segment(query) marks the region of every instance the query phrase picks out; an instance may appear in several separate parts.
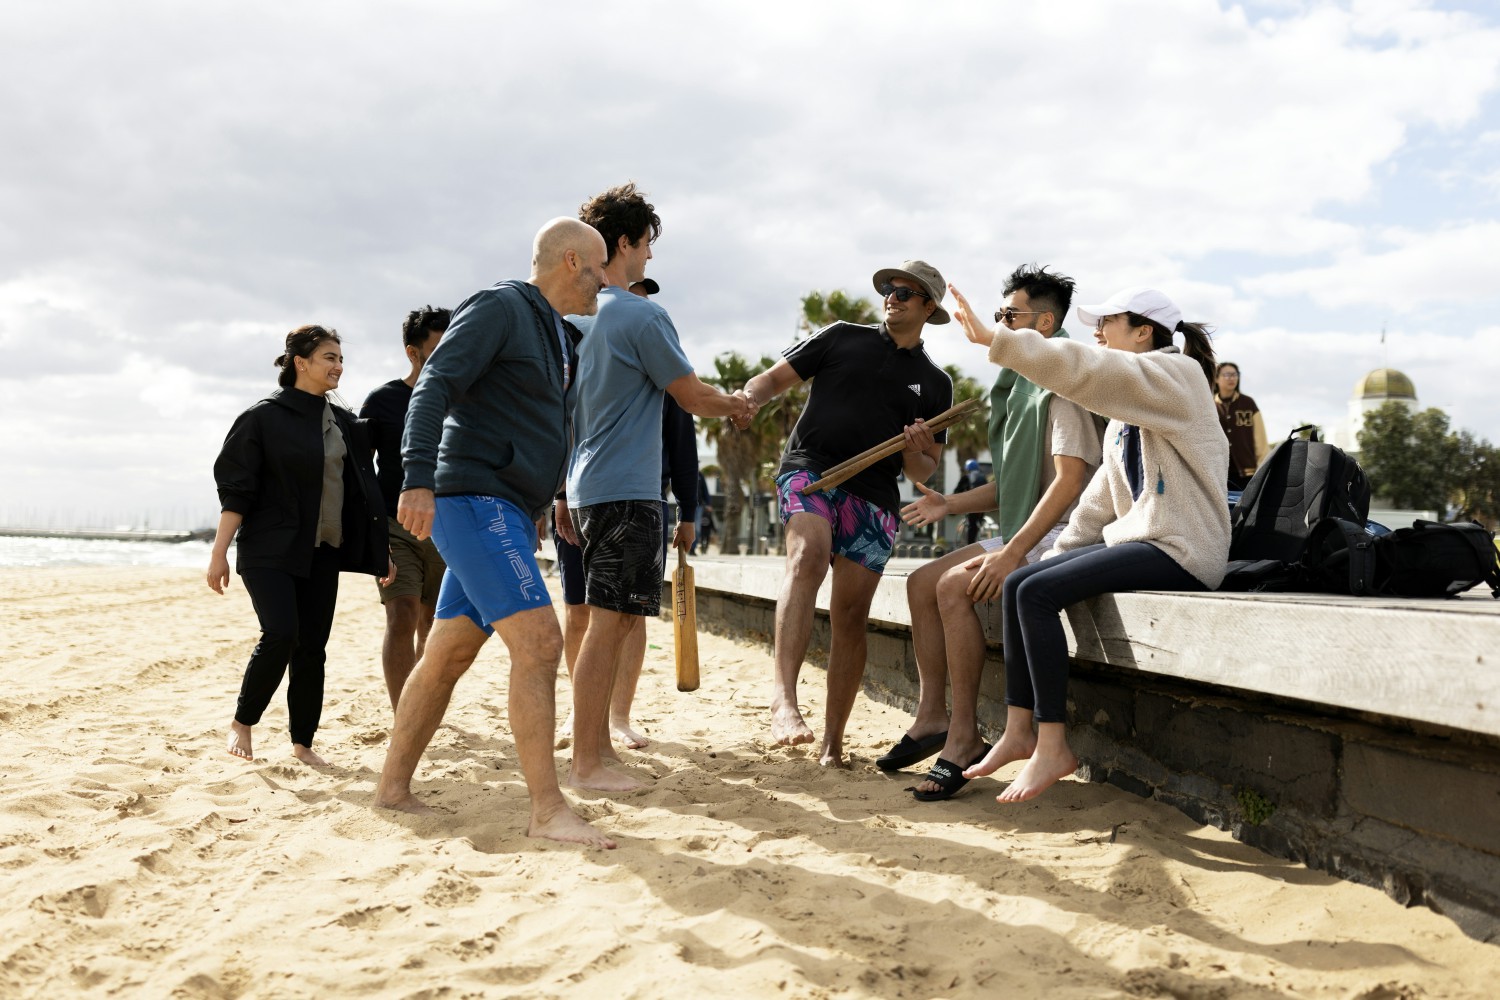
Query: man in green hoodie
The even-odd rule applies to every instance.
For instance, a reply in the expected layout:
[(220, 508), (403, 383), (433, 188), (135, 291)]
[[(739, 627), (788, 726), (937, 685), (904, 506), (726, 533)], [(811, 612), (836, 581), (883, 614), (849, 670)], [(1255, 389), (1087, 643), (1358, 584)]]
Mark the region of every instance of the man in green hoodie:
[[(961, 771), (988, 752), (977, 723), (978, 692), (987, 646), (976, 607), (979, 602), (999, 599), (1004, 578), (1014, 569), (1040, 558), (1053, 544), (1102, 458), (1100, 432), (1095, 419), (1080, 406), (1044, 390), (1009, 370), (1002, 368), (992, 389), (989, 434), (995, 486), (943, 495), (916, 483), (922, 497), (902, 509), (903, 520), (916, 527), (950, 516), (997, 510), (1000, 536), (963, 547), (922, 567), (908, 578), (907, 589), (921, 692), (914, 724), (889, 753), (876, 761), (883, 770), (899, 770), (941, 751), (937, 762), (913, 791), (919, 801), (947, 799), (966, 783)], [(1030, 264), (1014, 270), (1003, 286), (1005, 302), (994, 318), (1011, 329), (1033, 328), (1046, 337), (1067, 337), (1060, 324), (1070, 305), (1074, 281)], [(953, 696), (950, 719), (944, 693), (951, 680)]]

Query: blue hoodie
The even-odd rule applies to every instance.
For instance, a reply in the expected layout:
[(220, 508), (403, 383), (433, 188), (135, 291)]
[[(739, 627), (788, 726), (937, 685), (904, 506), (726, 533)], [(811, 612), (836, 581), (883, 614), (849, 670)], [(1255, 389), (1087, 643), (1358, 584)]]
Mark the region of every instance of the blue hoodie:
[[(455, 308), (448, 330), (424, 366), (413, 391), (402, 440), (403, 489), (428, 488), (440, 495), (486, 495), (510, 501), (533, 518), (541, 517), (564, 481), (570, 448), (572, 391), (568, 373), (575, 370), (577, 331), (561, 318), (532, 283), (508, 279), (475, 294)], [(561, 328), (571, 342), (565, 347), (558, 333)]]

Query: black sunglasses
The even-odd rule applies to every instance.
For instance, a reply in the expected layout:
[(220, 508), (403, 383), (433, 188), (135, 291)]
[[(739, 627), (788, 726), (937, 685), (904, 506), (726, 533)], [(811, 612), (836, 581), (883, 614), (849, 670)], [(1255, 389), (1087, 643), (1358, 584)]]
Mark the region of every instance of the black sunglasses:
[(1038, 310), (1017, 310), (1008, 307), (994, 312), (994, 318), (997, 323), (1005, 322), (1007, 325), (1015, 320), (1017, 316), (1026, 315), (1039, 315), (1048, 311)]
[(922, 291), (902, 286), (895, 286), (889, 282), (884, 282), (879, 289), (884, 297), (893, 297), (899, 302), (906, 302), (915, 295), (925, 299), (931, 300), (931, 296)]

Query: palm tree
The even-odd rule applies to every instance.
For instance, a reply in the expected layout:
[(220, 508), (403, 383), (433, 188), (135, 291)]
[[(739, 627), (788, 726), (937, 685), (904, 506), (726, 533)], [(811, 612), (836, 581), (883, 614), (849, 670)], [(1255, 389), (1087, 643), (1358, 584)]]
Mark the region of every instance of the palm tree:
[[(725, 417), (703, 421), (705, 437), (716, 447), (725, 497), (724, 525), (721, 534), (721, 552), (728, 555), (738, 554), (742, 514), (751, 495), (764, 491), (764, 466), (778, 457), (784, 436), (780, 431), (779, 415), (784, 407), (787, 393), (763, 407), (747, 429), (737, 431)], [(727, 352), (715, 358), (715, 374), (705, 380), (729, 393), (741, 389), (750, 378), (774, 364), (774, 359), (763, 356), (756, 366), (736, 352)], [(756, 509), (751, 506), (750, 537), (754, 537), (756, 529)]]
[(989, 447), (988, 434), (989, 392), (976, 380), (962, 373), (958, 367), (950, 364), (943, 367), (953, 383), (953, 399), (954, 405), (976, 397), (984, 400), (980, 407), (959, 422), (948, 428), (947, 448), (951, 449), (960, 467), (969, 459), (975, 458)]
[(804, 332), (810, 333), (837, 321), (865, 324), (879, 323), (879, 313), (876, 305), (866, 298), (853, 298), (841, 289), (825, 294), (814, 290), (802, 298), (803, 317), (801, 326)]

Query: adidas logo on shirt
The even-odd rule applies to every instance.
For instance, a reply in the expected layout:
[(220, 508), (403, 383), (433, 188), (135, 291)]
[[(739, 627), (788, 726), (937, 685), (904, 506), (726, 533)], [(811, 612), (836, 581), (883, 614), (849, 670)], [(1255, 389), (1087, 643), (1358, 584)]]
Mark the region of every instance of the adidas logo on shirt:
[(921, 388), (920, 384), (911, 384), (907, 386), (915, 394), (919, 396), (921, 395)]

